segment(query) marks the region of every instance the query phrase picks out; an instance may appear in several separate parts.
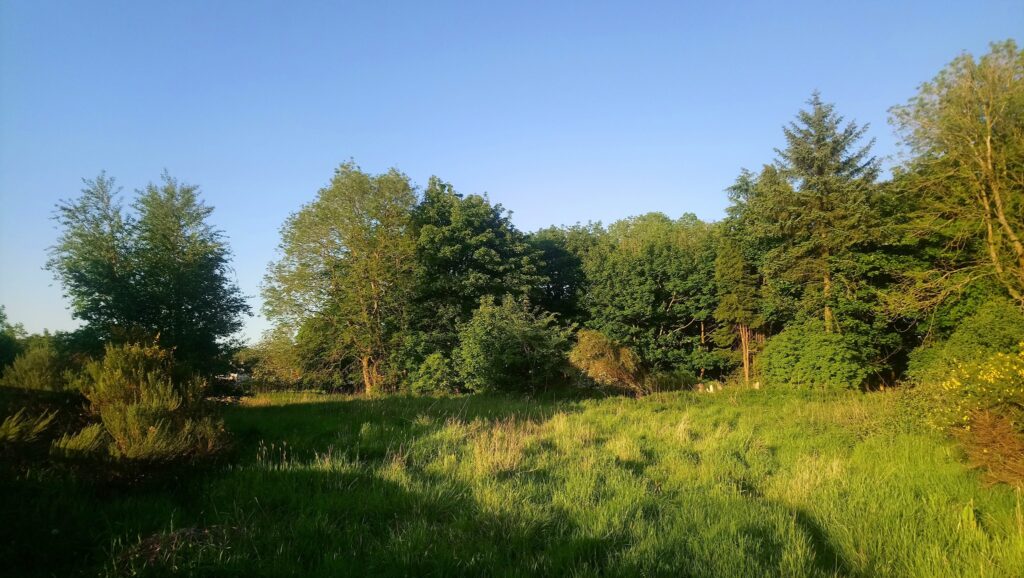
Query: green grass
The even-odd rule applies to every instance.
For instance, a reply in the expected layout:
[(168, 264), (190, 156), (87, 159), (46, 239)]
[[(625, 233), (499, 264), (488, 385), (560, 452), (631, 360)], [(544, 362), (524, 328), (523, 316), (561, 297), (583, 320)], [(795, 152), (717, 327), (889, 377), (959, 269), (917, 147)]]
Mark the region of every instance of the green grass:
[(847, 395), (828, 399), (729, 391), (715, 394), (663, 393), (639, 400), (622, 398), (529, 400), (498, 396), (366, 399), (310, 394), (263, 395), (229, 409), (226, 418), (235, 443), (232, 455), (217, 466), (125, 488), (99, 488), (39, 470), (4, 481), (3, 555), (22, 573), (266, 576), (422, 575), (685, 576), (1020, 576), (1024, 565), (1024, 495), (1006, 486), (984, 487), (949, 440), (904, 418), (894, 394)]

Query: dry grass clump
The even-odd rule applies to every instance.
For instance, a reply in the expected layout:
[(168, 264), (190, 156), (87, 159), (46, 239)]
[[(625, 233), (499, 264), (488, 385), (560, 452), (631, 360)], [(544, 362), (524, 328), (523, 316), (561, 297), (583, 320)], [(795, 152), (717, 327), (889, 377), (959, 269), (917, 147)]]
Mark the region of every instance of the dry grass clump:
[(569, 357), (570, 363), (591, 379), (599, 384), (624, 390), (637, 396), (648, 393), (644, 383), (640, 357), (631, 349), (617, 343), (599, 331), (591, 330), (581, 330), (577, 336), (577, 342), (570, 352)]
[(488, 427), (483, 428), (474, 436), (472, 450), (474, 467), (478, 475), (492, 475), (512, 472), (517, 470), (523, 460), (524, 454), (529, 438), (536, 431), (536, 424), (528, 421), (518, 421), (511, 418), (493, 423)]

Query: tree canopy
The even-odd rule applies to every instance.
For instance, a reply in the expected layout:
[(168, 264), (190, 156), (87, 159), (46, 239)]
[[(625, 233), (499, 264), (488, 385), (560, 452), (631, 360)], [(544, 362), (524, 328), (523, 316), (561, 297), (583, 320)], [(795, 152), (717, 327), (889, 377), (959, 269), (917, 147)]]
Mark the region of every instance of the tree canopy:
[(95, 180), (86, 180), (80, 197), (59, 203), (55, 218), (61, 233), (57, 243), (51, 249), (48, 267), (63, 286), (75, 316), (83, 321), (101, 340), (115, 342), (154, 339), (173, 351), (178, 360), (207, 371), (223, 350), (225, 339), (239, 330), (250, 309), (232, 277), (230, 250), (222, 232), (208, 222), (213, 209), (200, 200), (198, 187), (181, 183), (164, 173), (160, 184), (150, 184), (136, 193), (131, 212), (123, 210), (114, 179), (101, 173)]

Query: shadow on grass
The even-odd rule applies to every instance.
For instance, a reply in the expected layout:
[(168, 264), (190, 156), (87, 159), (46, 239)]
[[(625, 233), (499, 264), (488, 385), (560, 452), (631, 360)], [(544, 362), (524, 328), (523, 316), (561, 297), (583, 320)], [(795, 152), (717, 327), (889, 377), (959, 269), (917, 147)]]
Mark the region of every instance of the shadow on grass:
[[(384, 576), (663, 575), (686, 576), (740, 576), (778, 573), (778, 559), (784, 545), (774, 530), (750, 517), (745, 532), (754, 544), (723, 553), (707, 544), (730, 542), (735, 530), (713, 520), (731, 504), (713, 496), (703, 496), (699, 517), (677, 509), (663, 511), (657, 498), (648, 500), (635, 513), (640, 528), (669, 532), (646, 549), (632, 550), (639, 538), (630, 519), (605, 530), (573, 513), (546, 503), (536, 494), (522, 494), (522, 508), (501, 501), (513, 494), (491, 491), (498, 483), (506, 490), (527, 484), (551, 486), (564, 482), (565, 469), (542, 469), (467, 479), (429, 469), (429, 459), (403, 458), (397, 450), (443, 432), (452, 423), (545, 421), (560, 413), (583, 411), (580, 397), (533, 399), (497, 395), (432, 399), (404, 397), (373, 399), (346, 398), (268, 406), (234, 406), (227, 409), (225, 418), (235, 440), (232, 464), (216, 470), (184, 472), (179, 487), (135, 488), (107, 496), (77, 480), (24, 476), (2, 480), (5, 519), (21, 519), (0, 533), (6, 543), (0, 551), (14, 575), (117, 575)], [(796, 521), (810, 536), (816, 553), (812, 561), (816, 575), (845, 574), (847, 566), (811, 517), (798, 512)], [(317, 462), (316, 456), (333, 449), (359, 459)], [(644, 463), (623, 465), (638, 479), (645, 478)], [(277, 449), (270, 457), (259, 452), (269, 444)], [(436, 443), (428, 440), (421, 448), (436, 452)]]
[(176, 552), (161, 548), (155, 558), (147, 543), (161, 543), (160, 538), (146, 540), (118, 555), (120, 570), (159, 576), (172, 570), (203, 574), (263, 576), (476, 576), (568, 575), (574, 568), (601, 568), (616, 552), (614, 537), (591, 538), (578, 536), (575, 527), (562, 520), (557, 524), (484, 512), (466, 486), (425, 482), (429, 490), (418, 492), (365, 471), (318, 472), (289, 470), (255, 473), (245, 486), (252, 491), (208, 521), (221, 540), (182, 547)]
[(850, 564), (839, 549), (833, 545), (826, 530), (808, 513), (800, 509), (792, 510), (797, 526), (809, 536), (813, 550), (813, 562), (815, 566), (822, 574), (827, 575), (849, 576), (853, 574)]
[(339, 450), (359, 450), (362, 456), (374, 455), (443, 428), (451, 421), (467, 423), (478, 421), (489, 423), (506, 420), (543, 422), (560, 413), (575, 413), (581, 410), (582, 397), (549, 397), (533, 399), (510, 395), (477, 395), (447, 398), (403, 397), (396, 396), (376, 399), (346, 398), (263, 406), (236, 405), (227, 410), (225, 417), (238, 451), (251, 453), (258, 442), (287, 446), (297, 452), (323, 451), (330, 447)]

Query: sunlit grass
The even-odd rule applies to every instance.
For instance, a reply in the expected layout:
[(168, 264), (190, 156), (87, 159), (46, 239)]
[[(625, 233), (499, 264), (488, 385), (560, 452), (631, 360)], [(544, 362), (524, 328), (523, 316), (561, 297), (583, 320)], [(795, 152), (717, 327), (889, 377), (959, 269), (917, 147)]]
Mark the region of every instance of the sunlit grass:
[(256, 397), (229, 409), (227, 420), (236, 442), (233, 458), (215, 471), (198, 474), (184, 486), (97, 497), (80, 514), (96, 516), (107, 543), (94, 554), (95, 566), (110, 572), (276, 575), (500, 575), (885, 576), (1016, 576), (1024, 566), (1024, 497), (1006, 486), (985, 487), (964, 465), (954, 443), (903, 418), (892, 394), (848, 395), (826, 400), (729, 391), (713, 394), (660, 394), (639, 400), (623, 398), (533, 401), (499, 396), (369, 399), (311, 394), (278, 394)]

